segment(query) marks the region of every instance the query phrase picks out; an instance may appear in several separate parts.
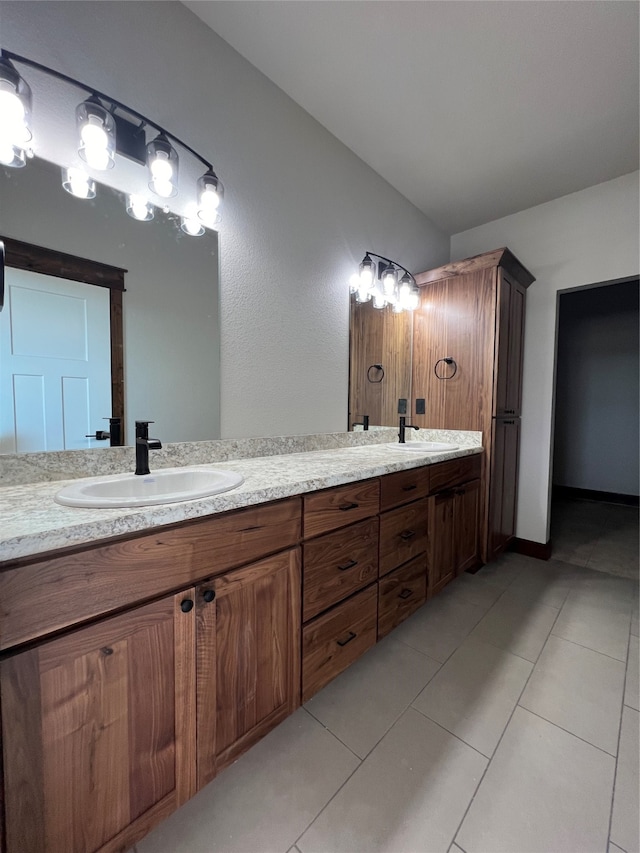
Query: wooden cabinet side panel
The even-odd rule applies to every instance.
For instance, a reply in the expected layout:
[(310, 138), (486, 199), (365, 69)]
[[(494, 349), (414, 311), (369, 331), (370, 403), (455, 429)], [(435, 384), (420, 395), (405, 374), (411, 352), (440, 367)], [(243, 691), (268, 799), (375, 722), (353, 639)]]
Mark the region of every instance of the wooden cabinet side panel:
[(492, 433), (492, 445), (491, 464), (489, 482), (489, 497), (487, 527), (488, 551), (488, 559), (494, 559), (504, 547), (504, 541), (502, 531), (504, 470), (505, 466), (505, 425), (503, 419), (494, 419)]
[(519, 416), (521, 411), (523, 357), (526, 290), (518, 283), (512, 283), (510, 303), (509, 335), (508, 372), (507, 397), (507, 411)]
[(457, 491), (456, 495), (455, 518), (455, 538), (457, 551), (456, 566), (456, 573), (459, 574), (478, 565), (479, 558), (479, 514), (481, 481), (477, 479), (466, 484)]
[(452, 491), (435, 495), (429, 498), (429, 559), (428, 563), (429, 581), (429, 596), (434, 595), (453, 579), (455, 572), (454, 508), (455, 496)]

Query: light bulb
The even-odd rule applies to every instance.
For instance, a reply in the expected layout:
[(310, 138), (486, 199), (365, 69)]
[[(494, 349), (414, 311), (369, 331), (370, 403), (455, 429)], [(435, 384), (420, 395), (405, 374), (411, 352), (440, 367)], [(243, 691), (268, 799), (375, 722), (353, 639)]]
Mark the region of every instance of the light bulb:
[(178, 168), (179, 162), (177, 153), (164, 133), (160, 133), (157, 138), (147, 145), (147, 165), (149, 176), (149, 188), (156, 194), (164, 198), (169, 198), (175, 196), (178, 190)]
[(150, 169), (153, 180), (161, 183), (170, 182), (173, 174), (173, 169), (169, 161), (168, 156), (165, 152), (158, 152), (154, 160), (151, 161), (150, 165)]
[(205, 188), (200, 197), (200, 203), (202, 208), (209, 209), (217, 209), (219, 206), (221, 201), (220, 197), (215, 189), (209, 186)]
[(395, 289), (397, 280), (395, 270), (389, 267), (383, 274), (382, 282), (384, 293), (389, 295), (393, 293)]
[[(8, 157), (6, 145), (13, 145), (17, 148), (23, 148), (33, 137), (30, 129), (31, 101), (31, 89), (9, 61), (0, 58), (0, 136), (6, 160)], [(14, 165), (11, 161), (6, 165)], [(25, 165), (22, 161), (17, 165)]]
[(349, 292), (354, 294), (358, 290), (360, 283), (360, 278), (357, 273), (353, 273), (349, 280)]
[(63, 188), (75, 197), (83, 199), (90, 199), (95, 198), (96, 194), (95, 183), (83, 170), (75, 167), (71, 167), (62, 170), (63, 178)]
[(134, 194), (130, 194), (127, 198), (126, 213), (138, 221), (151, 221), (154, 217), (153, 207), (144, 196)]
[(373, 293), (373, 307), (377, 309), (381, 309), (385, 307), (386, 301), (384, 294), (381, 290), (375, 289)]
[(368, 287), (362, 286), (357, 290), (356, 295), (356, 301), (360, 303), (364, 303), (370, 300), (371, 296), (371, 293)]
[(96, 97), (91, 97), (76, 107), (76, 118), (79, 140), (78, 152), (82, 158), (91, 168), (100, 171), (104, 171), (114, 166), (115, 145), (115, 120), (113, 116), (101, 103)]
[(407, 306), (408, 310), (414, 310), (418, 308), (420, 300), (420, 292), (418, 287), (414, 285), (411, 289), (408, 297), (407, 298)]

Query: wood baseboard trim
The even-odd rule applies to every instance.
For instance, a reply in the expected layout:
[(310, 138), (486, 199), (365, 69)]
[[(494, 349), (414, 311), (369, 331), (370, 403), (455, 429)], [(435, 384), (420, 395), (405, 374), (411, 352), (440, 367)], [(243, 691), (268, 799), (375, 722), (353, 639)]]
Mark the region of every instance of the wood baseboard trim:
[(639, 506), (640, 501), (638, 495), (632, 495), (585, 489), (574, 487), (555, 485), (553, 487), (553, 496), (559, 498), (567, 498), (579, 500), (585, 500), (605, 502), (633, 506)]
[(510, 544), (510, 550), (523, 555), (543, 560), (549, 560), (552, 553), (552, 547), (551, 540), (545, 543), (541, 543), (515, 537)]

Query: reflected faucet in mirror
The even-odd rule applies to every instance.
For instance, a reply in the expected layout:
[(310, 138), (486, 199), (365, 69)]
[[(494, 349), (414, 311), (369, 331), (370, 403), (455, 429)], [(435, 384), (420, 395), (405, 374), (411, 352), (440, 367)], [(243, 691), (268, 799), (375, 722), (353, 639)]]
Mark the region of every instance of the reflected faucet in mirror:
[(119, 417), (112, 417), (103, 419), (109, 421), (109, 430), (98, 430), (93, 434), (88, 434), (84, 437), (96, 439), (98, 441), (102, 441), (109, 440), (109, 445), (112, 447), (122, 445), (122, 432), (121, 425), (122, 419)]

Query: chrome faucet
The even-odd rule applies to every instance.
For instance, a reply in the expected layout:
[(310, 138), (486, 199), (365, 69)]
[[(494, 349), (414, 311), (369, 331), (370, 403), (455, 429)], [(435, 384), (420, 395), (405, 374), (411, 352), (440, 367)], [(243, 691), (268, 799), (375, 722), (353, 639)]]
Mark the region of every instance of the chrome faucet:
[(402, 415), (399, 419), (399, 443), (405, 443), (405, 433), (406, 429), (411, 429), (418, 430), (420, 427), (409, 424), (406, 424), (406, 417)]
[(148, 431), (149, 424), (154, 422), (136, 421), (135, 424), (136, 440), (135, 444), (136, 458), (136, 475), (147, 475), (150, 473), (149, 466), (149, 449), (161, 449), (162, 445), (159, 440), (149, 438)]

